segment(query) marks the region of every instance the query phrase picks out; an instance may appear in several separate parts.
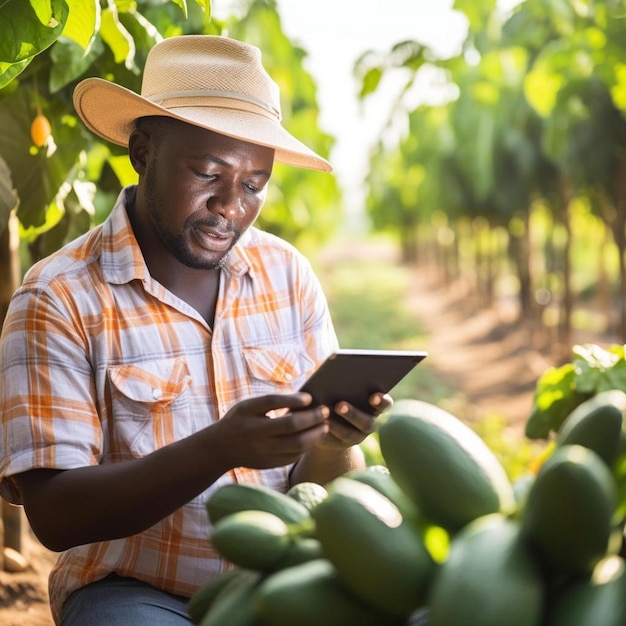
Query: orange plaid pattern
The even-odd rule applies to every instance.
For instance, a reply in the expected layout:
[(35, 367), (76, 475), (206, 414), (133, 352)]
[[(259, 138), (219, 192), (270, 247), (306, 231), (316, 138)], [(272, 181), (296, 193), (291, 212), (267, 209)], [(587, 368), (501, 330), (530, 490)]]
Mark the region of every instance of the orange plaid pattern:
[[(230, 255), (222, 275), (214, 329), (192, 308), (151, 278), (131, 229), (125, 207), (132, 188), (123, 191), (107, 221), (32, 268), (13, 297), (3, 328), (0, 346), (0, 495), (17, 504), (21, 500), (11, 476), (35, 468), (69, 469), (89, 465), (110, 463), (142, 456), (213, 423), (239, 400), (259, 394), (294, 391), (337, 344), (324, 296), (308, 262), (293, 247), (271, 235), (251, 228)], [(75, 589), (114, 572), (136, 578), (173, 593), (189, 596), (212, 575), (226, 567), (208, 543), (209, 528), (204, 504), (210, 492), (225, 483), (236, 481), (266, 485), (284, 492), (288, 486), (288, 467), (260, 471), (238, 468), (223, 476), (208, 490), (153, 527), (129, 538), (75, 547), (61, 554), (49, 580), (53, 615), (57, 618), (64, 599)]]

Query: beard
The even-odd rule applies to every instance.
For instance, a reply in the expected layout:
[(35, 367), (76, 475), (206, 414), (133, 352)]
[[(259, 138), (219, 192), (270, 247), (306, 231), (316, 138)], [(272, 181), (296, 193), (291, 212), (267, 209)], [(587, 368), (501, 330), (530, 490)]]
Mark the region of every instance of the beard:
[(210, 213), (208, 209), (206, 216), (199, 218), (194, 213), (185, 220), (182, 231), (173, 231), (166, 217), (167, 211), (165, 207), (161, 206), (158, 198), (156, 180), (156, 174), (153, 162), (147, 171), (147, 186), (146, 197), (149, 212), (154, 229), (165, 248), (182, 264), (193, 269), (208, 270), (221, 269), (224, 265), (228, 255), (240, 238), (242, 233), (229, 224), (230, 229), (234, 234), (231, 244), (227, 250), (218, 258), (209, 258), (195, 254), (189, 243), (192, 239), (194, 230), (200, 227), (209, 228), (224, 227), (225, 219), (218, 215)]
[(229, 254), (242, 234), (236, 232), (228, 249), (218, 258), (209, 258), (195, 254), (189, 244), (194, 229), (202, 227), (214, 228), (223, 223), (223, 219), (216, 216), (200, 219), (190, 217), (185, 221), (182, 232), (175, 232), (170, 229), (160, 213), (152, 211), (152, 222), (161, 241), (168, 251), (182, 264), (193, 269), (208, 270), (221, 269), (224, 265)]

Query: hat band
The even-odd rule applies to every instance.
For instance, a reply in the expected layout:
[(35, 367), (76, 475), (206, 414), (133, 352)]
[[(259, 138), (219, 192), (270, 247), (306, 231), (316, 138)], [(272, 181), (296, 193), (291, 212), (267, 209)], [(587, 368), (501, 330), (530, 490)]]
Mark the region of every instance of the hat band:
[[(218, 90), (187, 90), (162, 93), (144, 97), (148, 100), (165, 108), (174, 108), (182, 106), (219, 106), (227, 108), (235, 108), (245, 110), (251, 112), (259, 112), (254, 110), (261, 108), (263, 114), (269, 113), (280, 122), (281, 116), (280, 111), (274, 107), (258, 99), (248, 95), (235, 92), (230, 92)], [(233, 106), (233, 101), (239, 102), (239, 106)], [(176, 103), (170, 104), (169, 100), (176, 100)], [(202, 102), (197, 101), (198, 98), (203, 98)], [(242, 106), (245, 102), (248, 106)]]

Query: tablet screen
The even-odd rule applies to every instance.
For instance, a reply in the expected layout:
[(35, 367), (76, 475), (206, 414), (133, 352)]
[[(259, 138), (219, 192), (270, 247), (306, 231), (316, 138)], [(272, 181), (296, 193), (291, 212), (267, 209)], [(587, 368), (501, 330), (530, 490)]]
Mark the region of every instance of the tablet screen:
[(314, 404), (324, 404), (332, 407), (338, 401), (346, 401), (364, 411), (371, 412), (372, 408), (367, 400), (374, 393), (379, 392), (388, 393), (417, 365), (427, 357), (428, 353), (423, 351), (365, 350), (342, 349), (330, 356), (311, 376), (300, 389), (313, 395)]

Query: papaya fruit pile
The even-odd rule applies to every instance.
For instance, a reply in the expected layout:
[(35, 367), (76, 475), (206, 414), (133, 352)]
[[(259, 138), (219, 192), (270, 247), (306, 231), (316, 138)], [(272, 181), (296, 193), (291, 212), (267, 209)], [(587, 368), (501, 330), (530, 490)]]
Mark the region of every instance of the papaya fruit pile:
[(626, 498), (623, 487), (626, 470), (626, 393), (612, 389), (596, 395), (576, 407), (562, 424), (537, 470), (512, 484), (495, 454), (467, 424), (443, 409), (420, 400), (400, 400), (381, 417), (377, 435), (384, 464), (349, 472), (324, 486), (302, 482), (283, 494), (263, 487), (235, 484), (220, 487), (205, 504), (212, 527), (209, 540), (231, 567), (201, 586), (188, 603), (192, 623), (202, 626), (422, 626), (626, 626), (626, 581), (624, 529), (626, 517)]

